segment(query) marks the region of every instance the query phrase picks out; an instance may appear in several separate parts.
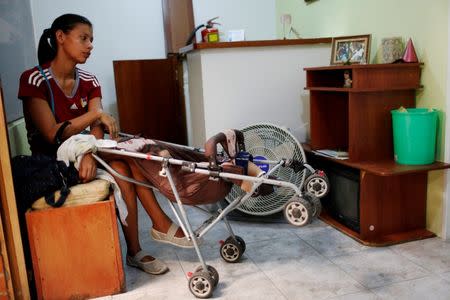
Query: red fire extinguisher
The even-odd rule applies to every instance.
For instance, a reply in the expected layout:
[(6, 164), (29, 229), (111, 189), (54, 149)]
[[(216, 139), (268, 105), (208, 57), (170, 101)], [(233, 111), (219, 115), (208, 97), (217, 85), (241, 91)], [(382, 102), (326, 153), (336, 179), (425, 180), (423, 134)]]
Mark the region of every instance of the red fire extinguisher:
[(213, 26), (216, 25), (220, 25), (220, 23), (212, 22), (215, 20), (220, 17), (216, 17), (209, 20), (204, 24), (198, 25), (191, 33), (187, 40), (186, 45), (190, 44), (194, 41), (196, 33), (199, 29), (204, 27), (206, 28), (201, 31), (202, 41), (205, 42), (219, 42), (219, 33), (218, 29)]
[(219, 17), (215, 17), (215, 18), (208, 20), (206, 24), (205, 25), (205, 30), (204, 28), (201, 32), (202, 40), (204, 42), (219, 42), (219, 33), (218, 29), (213, 26), (216, 25), (220, 25), (220, 23), (214, 22), (212, 22), (218, 18)]

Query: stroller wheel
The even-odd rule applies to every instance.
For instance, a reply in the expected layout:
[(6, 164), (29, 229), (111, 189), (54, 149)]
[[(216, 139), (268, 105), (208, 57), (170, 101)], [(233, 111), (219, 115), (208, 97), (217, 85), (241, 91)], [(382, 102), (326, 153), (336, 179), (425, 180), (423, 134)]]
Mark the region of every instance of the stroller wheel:
[[(211, 277), (213, 282), (213, 287), (216, 287), (219, 281), (219, 274), (217, 270), (213, 267), (209, 265), (207, 265), (207, 270)], [(202, 272), (203, 270), (203, 266), (199, 266), (195, 269), (194, 273)]]
[(241, 246), (242, 250), (242, 255), (245, 252), (246, 248), (246, 244), (244, 240), (239, 236), (235, 235), (235, 237), (238, 242)]
[(227, 262), (231, 263), (235, 263), (238, 262), (242, 255), (244, 251), (239, 240), (235, 240), (231, 237), (228, 237), (222, 245), (220, 249), (220, 253), (222, 258)]
[(306, 200), (302, 198), (296, 196), (289, 200), (286, 204), (284, 210), (284, 214), (287, 221), (291, 224), (297, 226), (302, 226), (307, 225), (311, 221), (313, 213), (313, 209), (311, 204)]
[(315, 218), (319, 216), (322, 210), (322, 205), (320, 199), (312, 194), (306, 193), (304, 196), (304, 198), (310, 202), (312, 206), (312, 217)]
[(317, 197), (317, 198), (321, 198), (327, 195), (329, 191), (329, 182), (325, 174), (320, 175), (316, 173), (314, 173), (307, 178), (304, 185), (306, 192), (311, 194)]
[(210, 272), (195, 272), (191, 278), (189, 280), (189, 288), (191, 292), (195, 297), (200, 298), (207, 298), (211, 297), (214, 287), (213, 279), (211, 277), (209, 273)]

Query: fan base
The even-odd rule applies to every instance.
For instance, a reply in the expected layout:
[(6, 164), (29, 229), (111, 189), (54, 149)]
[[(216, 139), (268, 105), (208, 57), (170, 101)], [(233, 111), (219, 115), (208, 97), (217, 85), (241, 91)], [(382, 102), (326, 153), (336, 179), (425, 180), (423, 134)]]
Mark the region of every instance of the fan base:
[[(286, 220), (282, 211), (269, 215), (262, 216), (256, 215), (250, 215), (236, 209), (227, 214), (227, 219), (231, 221), (241, 221), (245, 222), (264, 223), (288, 223)], [(226, 200), (221, 202), (222, 207), (224, 207), (228, 205), (229, 204)]]

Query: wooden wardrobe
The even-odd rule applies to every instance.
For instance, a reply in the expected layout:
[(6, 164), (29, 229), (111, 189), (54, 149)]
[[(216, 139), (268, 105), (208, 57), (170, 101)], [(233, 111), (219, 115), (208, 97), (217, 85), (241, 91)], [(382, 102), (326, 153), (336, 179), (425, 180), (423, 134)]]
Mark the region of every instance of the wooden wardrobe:
[(182, 66), (177, 56), (173, 55), (166, 59), (113, 61), (120, 127), (122, 132), (133, 134), (140, 134), (149, 138), (185, 145), (187, 141), (186, 119), (184, 97), (182, 87)]

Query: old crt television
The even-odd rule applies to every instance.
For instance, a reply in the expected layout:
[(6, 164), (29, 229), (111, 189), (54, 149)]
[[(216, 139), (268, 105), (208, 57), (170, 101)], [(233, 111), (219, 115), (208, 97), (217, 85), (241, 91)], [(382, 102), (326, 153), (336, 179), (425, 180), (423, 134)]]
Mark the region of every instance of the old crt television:
[(330, 191), (326, 198), (322, 202), (326, 208), (327, 211), (343, 224), (355, 231), (359, 233), (360, 229), (359, 199), (360, 191), (360, 185), (359, 170), (340, 166), (338, 168), (335, 166), (331, 166), (326, 173), (330, 181)]
[(360, 231), (360, 215), (359, 211), (360, 182), (360, 174), (359, 170), (329, 161), (315, 159), (312, 156), (309, 161), (314, 168), (324, 170), (330, 182), (330, 191), (328, 195), (321, 200), (324, 210), (345, 226), (359, 233)]

